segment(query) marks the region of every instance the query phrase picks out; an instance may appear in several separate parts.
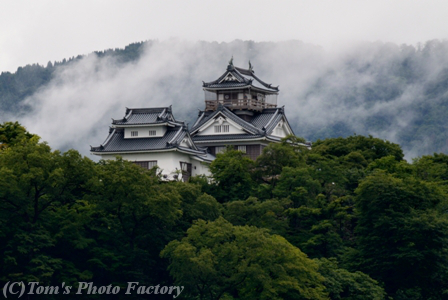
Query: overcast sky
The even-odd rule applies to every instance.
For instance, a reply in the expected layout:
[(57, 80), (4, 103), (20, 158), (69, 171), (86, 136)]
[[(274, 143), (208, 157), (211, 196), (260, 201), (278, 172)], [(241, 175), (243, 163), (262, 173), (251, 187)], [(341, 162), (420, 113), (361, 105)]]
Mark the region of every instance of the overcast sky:
[(121, 48), (130, 43), (154, 39), (165, 40), (173, 37), (193, 41), (199, 40), (223, 42), (227, 42), (237, 39), (259, 41), (280, 41), (294, 39), (327, 47), (341, 46), (354, 41), (377, 41), (413, 44), (433, 39), (446, 39), (448, 35), (448, 0), (428, 0), (424, 1), (404, 0), (395, 1), (391, 0), (324, 0), (301, 1), (247, 0), (196, 0), (192, 1), (182, 0), (120, 0), (0, 0), (0, 71), (15, 71), (18, 66), (35, 63), (45, 64), (48, 62), (110, 48)]

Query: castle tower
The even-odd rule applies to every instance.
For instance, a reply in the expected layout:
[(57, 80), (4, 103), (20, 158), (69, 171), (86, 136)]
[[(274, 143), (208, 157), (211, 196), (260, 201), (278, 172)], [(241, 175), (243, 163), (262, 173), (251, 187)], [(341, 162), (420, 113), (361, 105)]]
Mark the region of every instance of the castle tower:
[(273, 142), (280, 142), (282, 138), (294, 133), (285, 115), (284, 107), (277, 107), (278, 88), (264, 82), (256, 76), (252, 66), (249, 61), (249, 69), (238, 68), (233, 65), (233, 58), (228, 63), (226, 71), (217, 79), (211, 82), (203, 82), (203, 88), (205, 95), (205, 110), (199, 112), (198, 118), (190, 130), (191, 137), (198, 147), (205, 147), (212, 156), (224, 151), (227, 146), (231, 146), (238, 150), (245, 152), (251, 159), (255, 159), (261, 154), (264, 147)]
[(205, 95), (205, 111), (215, 111), (220, 104), (227, 108), (247, 121), (250, 121), (255, 112), (261, 112), (264, 108), (277, 108), (277, 99), (279, 92), (278, 88), (266, 83), (257, 77), (249, 61), (249, 69), (244, 69), (233, 66), (233, 57), (229, 62), (225, 72), (216, 80), (209, 82), (203, 82), (203, 88)]

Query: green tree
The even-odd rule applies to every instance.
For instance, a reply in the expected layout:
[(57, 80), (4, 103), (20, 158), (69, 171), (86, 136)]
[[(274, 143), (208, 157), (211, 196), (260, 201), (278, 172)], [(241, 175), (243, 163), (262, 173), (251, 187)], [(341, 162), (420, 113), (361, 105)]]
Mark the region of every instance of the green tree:
[(97, 167), (98, 176), (92, 180), (92, 193), (87, 199), (95, 205), (94, 218), (91, 225), (94, 236), (98, 243), (91, 248), (93, 255), (91, 263), (95, 270), (94, 279), (101, 283), (108, 284), (112, 282), (124, 283), (128, 281), (140, 281), (148, 284), (164, 280), (166, 266), (159, 258), (159, 253), (170, 240), (178, 237), (178, 232), (174, 228), (182, 215), (181, 204), (181, 198), (175, 184), (168, 183), (164, 184), (160, 183), (154, 173), (137, 166), (131, 162), (118, 158), (114, 160), (101, 160)]
[(285, 142), (283, 143), (272, 143), (265, 147), (261, 155), (257, 159), (255, 165), (255, 175), (259, 182), (265, 182), (271, 185), (271, 191), (275, 186), (278, 180), (278, 177), (281, 173), (284, 167), (298, 167), (303, 160), (301, 154), (296, 147), (292, 144)]
[(217, 154), (216, 159), (210, 164), (210, 171), (217, 187), (217, 192), (214, 196), (221, 202), (225, 202), (235, 200), (244, 200), (251, 194), (254, 184), (250, 172), (254, 162), (242, 152), (228, 148), (224, 153)]
[(169, 269), (177, 284), (187, 286), (187, 293), (200, 299), (220, 299), (233, 297), (239, 299), (327, 299), (322, 283), (323, 279), (318, 273), (316, 263), (309, 259), (299, 249), (294, 247), (283, 238), (277, 235), (270, 235), (265, 230), (254, 227), (244, 226), (234, 226), (221, 217), (213, 222), (197, 221), (187, 232), (187, 236), (180, 241), (171, 241), (161, 253), (162, 257), (168, 258), (170, 262)]
[(26, 129), (17, 122), (4, 122), (4, 123), (0, 125), (0, 150), (3, 149), (9, 145), (13, 145), (18, 142), (22, 139), (30, 139), (33, 135), (26, 131)]
[[(370, 136), (367, 137), (359, 135), (356, 135), (345, 138), (332, 138), (316, 141), (313, 145), (313, 152), (318, 153), (326, 157), (343, 157), (351, 154), (352, 157), (347, 157), (347, 160), (358, 163), (365, 166), (370, 162), (379, 158), (391, 155), (394, 156), (397, 161), (401, 161), (404, 156), (403, 152), (399, 145)], [(357, 155), (356, 157), (353, 156), (352, 152), (358, 152), (361, 156)]]
[(246, 200), (233, 201), (225, 204), (224, 218), (234, 225), (244, 226), (245, 225), (255, 226), (261, 228), (269, 229), (271, 233), (278, 234), (284, 236), (286, 232), (287, 225), (288, 225), (286, 212), (285, 211), (290, 204), (290, 201), (286, 199), (282, 200), (273, 199), (261, 201), (254, 197), (250, 197)]
[(203, 185), (180, 182), (173, 183), (182, 199), (181, 207), (182, 211), (182, 216), (179, 222), (183, 234), (191, 225), (194, 220), (200, 219), (213, 221), (220, 216), (223, 208), (221, 204), (213, 197), (201, 191)]
[(38, 143), (39, 137), (35, 136), (28, 140), (23, 140), (18, 144), (4, 150), (0, 156), (1, 187), (2, 209), (11, 216), (20, 217), (26, 222), (36, 223), (42, 213), (52, 206), (70, 203), (76, 200), (75, 194), (86, 188), (87, 181), (93, 175), (93, 162), (80, 156), (78, 152), (72, 150), (62, 154), (58, 151), (54, 151), (45, 143)]
[(88, 183), (94, 174), (94, 164), (91, 160), (81, 157), (78, 152), (71, 150), (63, 154), (58, 151), (52, 151), (47, 144), (38, 142), (39, 137), (33, 136), (12, 144), (2, 151), (0, 155), (0, 251), (3, 260), (0, 266), (0, 280), (35, 281), (49, 284), (52, 280), (63, 279), (70, 283), (75, 280), (88, 278), (88, 273), (84, 272), (83, 266), (74, 264), (72, 255), (76, 255), (78, 250), (85, 249), (92, 241), (84, 237), (83, 225), (86, 219), (78, 216), (77, 211), (82, 211), (84, 205), (80, 203), (80, 199), (87, 189)]
[(352, 273), (338, 266), (336, 259), (327, 259), (323, 258), (315, 261), (317, 261), (319, 265), (319, 271), (325, 278), (324, 284), (331, 300), (380, 300), (385, 299), (386, 295), (383, 288), (379, 286), (378, 282), (374, 280), (367, 275), (359, 271)]
[(278, 183), (273, 192), (274, 196), (281, 198), (289, 198), (292, 202), (294, 208), (309, 204), (309, 202), (314, 200), (316, 196), (322, 192), (322, 187), (319, 181), (312, 177), (312, 173), (309, 168), (298, 168), (284, 167), (280, 176)]
[(399, 179), (383, 172), (379, 171), (367, 177), (359, 186), (357, 190), (356, 208), (358, 213), (358, 223), (356, 228), (357, 240), (357, 247), (359, 251), (359, 268), (377, 280), (384, 282), (386, 291), (392, 296), (407, 295), (412, 294), (415, 299), (443, 299), (448, 285), (448, 219), (446, 213), (440, 209), (445, 206), (446, 196), (436, 185), (420, 181), (413, 178)]
[(340, 252), (352, 236), (352, 212), (350, 196), (343, 196), (347, 193), (338, 181), (325, 182), (339, 175), (333, 171), (341, 169), (330, 169), (326, 163), (327, 159), (310, 153), (311, 156), (318, 157), (319, 162), (313, 161), (314, 166), (294, 168), (284, 167), (273, 194), (281, 199), (289, 200), (291, 204), (284, 213), (288, 220), (288, 233), (284, 237), (312, 257), (334, 257)]
[(416, 176), (421, 179), (427, 181), (435, 182), (441, 185), (446, 186), (448, 185), (448, 155), (441, 153), (434, 153), (433, 155), (429, 155), (418, 158), (414, 160), (413, 164), (416, 169)]

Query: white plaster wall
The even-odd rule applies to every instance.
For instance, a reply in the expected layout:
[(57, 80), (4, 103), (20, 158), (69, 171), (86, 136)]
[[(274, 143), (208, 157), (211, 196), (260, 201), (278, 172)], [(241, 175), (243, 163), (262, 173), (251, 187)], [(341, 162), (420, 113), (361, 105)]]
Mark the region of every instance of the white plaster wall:
[(192, 176), (203, 175), (210, 176), (211, 174), (208, 167), (208, 164), (203, 163), (199, 161), (192, 159)]
[(125, 160), (135, 161), (156, 160), (160, 170), (162, 170), (162, 174), (168, 174), (175, 173), (176, 169), (180, 171), (180, 161), (190, 162), (190, 158), (189, 155), (185, 154), (175, 151), (170, 151), (168, 152), (153, 153), (131, 154), (126, 154), (122, 156)]
[[(201, 175), (210, 175), (207, 165), (202, 164), (198, 161), (190, 158), (190, 155), (186, 154), (176, 151), (168, 151), (170, 152), (150, 153), (138, 153), (124, 154), (120, 155), (123, 159), (131, 161), (151, 161), (156, 160), (159, 168), (159, 172), (161, 171), (163, 175), (168, 175), (171, 180), (172, 175), (176, 174), (176, 170), (181, 170), (180, 162), (186, 162), (192, 164), (192, 176)], [(117, 155), (108, 154), (101, 157), (106, 160), (115, 159)]]
[(180, 146), (188, 148), (192, 148), (191, 146), (193, 143), (191, 139), (186, 136), (185, 136), (183, 140), (180, 144)]
[[(133, 138), (152, 137), (159, 137), (164, 136), (165, 133), (167, 129), (166, 126), (147, 126), (143, 127), (133, 127), (125, 128), (124, 137), (125, 138)], [(156, 130), (156, 136), (150, 136), (149, 133), (150, 130)], [(138, 131), (138, 136), (131, 136), (131, 131)]]
[[(287, 131), (284, 124), (280, 127), (278, 126), (278, 123), (277, 125), (272, 132), (271, 135), (275, 136), (280, 137), (282, 138), (287, 136)], [(278, 135), (277, 130), (280, 128), (281, 129), (281, 133), (279, 134)]]

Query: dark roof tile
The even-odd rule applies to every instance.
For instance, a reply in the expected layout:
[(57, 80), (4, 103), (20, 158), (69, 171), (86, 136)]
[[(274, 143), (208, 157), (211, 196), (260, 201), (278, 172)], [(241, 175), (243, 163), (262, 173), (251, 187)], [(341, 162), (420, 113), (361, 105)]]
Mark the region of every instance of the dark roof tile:
[[(249, 70), (236, 67), (233, 67), (233, 65), (229, 65), (226, 71), (217, 79), (213, 81), (209, 82), (204, 82), (202, 87), (207, 88), (215, 89), (222, 88), (224, 89), (229, 88), (234, 88), (250, 86), (258, 88), (263, 90), (267, 92), (276, 93), (279, 91), (278, 87), (274, 87), (270, 84), (266, 83), (260, 79), (254, 74), (253, 70)], [(223, 81), (228, 74), (229, 72), (237, 80)]]
[(253, 134), (263, 134), (262, 130), (261, 129), (256, 127), (250, 123), (242, 119), (236, 115), (224, 106), (220, 105), (219, 105), (217, 110), (206, 116), (204, 115), (200, 121), (195, 123), (196, 124), (191, 130), (192, 133), (202, 126), (204, 124), (213, 118), (220, 113), (221, 113), (227, 118), (233, 121), (245, 129)]
[(159, 108), (127, 108), (126, 113), (124, 118), (119, 120), (113, 120), (112, 125), (133, 125), (154, 124), (170, 122), (176, 122), (172, 114), (171, 107), (163, 107)]
[(139, 138), (124, 138), (124, 128), (115, 128), (109, 135), (105, 142), (101, 146), (95, 147), (91, 147), (91, 152), (97, 153), (100, 152), (123, 152), (142, 151), (159, 150), (177, 148), (189, 151), (198, 154), (205, 154), (204, 150), (191, 149), (179, 146), (185, 136), (189, 135), (189, 134), (185, 126), (178, 126), (173, 128), (169, 128), (163, 137)]
[[(235, 122), (248, 131), (248, 135), (257, 136), (270, 135), (278, 123), (284, 118), (292, 131), (292, 129), (284, 113), (284, 107), (276, 108), (269, 108), (255, 114), (250, 122), (245, 121), (221, 104), (215, 112), (201, 112), (198, 117), (198, 119), (193, 127), (190, 131), (193, 135), (193, 140), (195, 141), (199, 138), (200, 140), (213, 139), (219, 135), (208, 135), (201, 138), (201, 136), (195, 135), (195, 131), (197, 130), (220, 112), (222, 112), (224, 116)], [(241, 135), (230, 135), (222, 134), (221, 136), (233, 136), (232, 139), (236, 138)]]
[(192, 138), (194, 142), (199, 142), (206, 141), (208, 142), (214, 140), (220, 141), (225, 140), (232, 140), (251, 139), (255, 139), (263, 137), (263, 135), (261, 134), (254, 134), (256, 135), (248, 134), (223, 134), (219, 135), (203, 135), (193, 136)]

